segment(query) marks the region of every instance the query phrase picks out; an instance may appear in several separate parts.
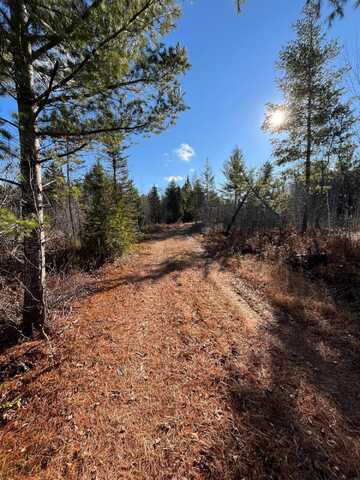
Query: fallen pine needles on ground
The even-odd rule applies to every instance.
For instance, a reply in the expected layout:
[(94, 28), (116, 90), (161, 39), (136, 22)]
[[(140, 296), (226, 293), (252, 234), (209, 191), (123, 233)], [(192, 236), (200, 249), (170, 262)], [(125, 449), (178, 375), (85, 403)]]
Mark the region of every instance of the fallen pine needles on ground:
[[(216, 262), (201, 248), (188, 229), (177, 227), (142, 243), (138, 253), (119, 266), (110, 265), (87, 279), (78, 299), (74, 298), (66, 312), (59, 311), (53, 322), (53, 336), (47, 341), (34, 340), (7, 350), (0, 359), (1, 392), (0, 479), (49, 479), (109, 480), (113, 479), (266, 480), (356, 480), (360, 472), (360, 421), (358, 403), (360, 396), (358, 355), (359, 345), (358, 320), (350, 302), (346, 303), (343, 296), (337, 297), (324, 278), (281, 262), (250, 255), (237, 257), (221, 255)], [(81, 281), (74, 278), (69, 293)], [(53, 289), (60, 292), (61, 281)]]

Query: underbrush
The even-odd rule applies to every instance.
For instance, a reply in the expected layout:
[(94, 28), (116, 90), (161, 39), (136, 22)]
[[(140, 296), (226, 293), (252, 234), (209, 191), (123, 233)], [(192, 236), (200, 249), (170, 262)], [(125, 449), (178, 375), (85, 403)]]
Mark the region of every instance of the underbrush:
[[(76, 299), (93, 290), (97, 278), (101, 273), (102, 268), (120, 258), (115, 256), (105, 258), (90, 252), (81, 246), (79, 242), (72, 242), (60, 233), (56, 235), (52, 232), (47, 245), (47, 300), (49, 319), (49, 328), (51, 329), (52, 318), (57, 312), (65, 313), (69, 310), (71, 303)], [(22, 273), (23, 260), (20, 246), (13, 242), (2, 243), (3, 250), (0, 260), (0, 353), (23, 338), (19, 329), (22, 313), (23, 292)]]
[(235, 271), (256, 288), (261, 287), (275, 307), (280, 308), (294, 318), (300, 318), (304, 321), (318, 320), (322, 318), (338, 317), (342, 319), (349, 315), (359, 320), (360, 304), (360, 241), (341, 234), (330, 235), (314, 231), (302, 235), (291, 229), (261, 233), (248, 237), (235, 232), (230, 238), (217, 234), (208, 236), (205, 241), (206, 250), (210, 256), (226, 259)]
[[(322, 232), (312, 231), (303, 236), (292, 229), (287, 229), (255, 234), (249, 237), (236, 233), (229, 237), (218, 234), (210, 235), (206, 238), (205, 246), (209, 255), (218, 258), (241, 258), (242, 272), (246, 272), (245, 264), (250, 260), (252, 265), (249, 269), (248, 274), (256, 284), (261, 283), (261, 277), (265, 275), (263, 283), (269, 288), (278, 286), (280, 296), (287, 292), (295, 297), (304, 298), (308, 290), (315, 291), (320, 296), (331, 296), (336, 303), (354, 312), (360, 310), (360, 239), (353, 239), (341, 233), (327, 234)], [(266, 276), (263, 269), (268, 271)]]

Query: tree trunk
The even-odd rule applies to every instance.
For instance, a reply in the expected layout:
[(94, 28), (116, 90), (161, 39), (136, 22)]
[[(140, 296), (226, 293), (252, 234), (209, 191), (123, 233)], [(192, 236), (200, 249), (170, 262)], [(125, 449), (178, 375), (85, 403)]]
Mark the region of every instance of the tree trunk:
[(24, 335), (31, 336), (34, 327), (42, 332), (46, 319), (45, 284), (45, 240), (41, 165), (38, 159), (38, 144), (35, 128), (33, 72), (31, 57), (31, 47), (26, 30), (27, 14), (24, 0), (13, 0), (11, 4), (11, 18), (15, 31), (13, 47), (13, 54), (16, 77), (16, 86), (19, 123), (21, 188), (22, 194), (22, 213), (24, 219), (37, 219), (37, 225), (29, 236), (24, 239), (24, 260), (23, 273), (24, 295), (22, 324), (21, 329)]
[(117, 155), (113, 154), (112, 159), (113, 181), (113, 188), (114, 196), (117, 192), (117, 161), (116, 156)]
[(306, 148), (305, 171), (305, 195), (304, 208), (302, 228), (302, 233), (306, 233), (308, 228), (308, 224), (310, 193), (311, 171), (311, 165), (312, 143), (312, 96), (310, 91), (309, 96), (307, 110), (307, 126), (306, 141), (307, 143)]
[(323, 211), (323, 199), (324, 195), (325, 179), (325, 167), (323, 162), (322, 160), (321, 166), (321, 170), (320, 191), (320, 199), (318, 202), (316, 217), (315, 224), (315, 228), (319, 230), (321, 229), (321, 218)]
[[(313, 98), (313, 76), (312, 69), (311, 65), (308, 65), (307, 80), (308, 95), (307, 108), (306, 137), (306, 147), (305, 170), (305, 197), (303, 218), (302, 227), (302, 233), (306, 233), (308, 226), (310, 195), (311, 169), (312, 141), (312, 120)], [(310, 39), (310, 51), (313, 52), (313, 24), (311, 24)]]
[(66, 142), (66, 154), (67, 152), (66, 161), (67, 159), (66, 165), (66, 169), (67, 189), (67, 193), (68, 207), (69, 213), (72, 232), (73, 240), (75, 240), (76, 234), (74, 219), (72, 204), (71, 186), (70, 167), (70, 161), (68, 153), (68, 142)]
[(250, 189), (245, 195), (241, 201), (238, 205), (234, 213), (230, 222), (229, 223), (227, 228), (225, 232), (224, 231), (225, 236), (229, 236), (230, 233), (233, 226), (234, 225), (237, 218), (237, 217), (246, 201), (248, 196), (250, 192)]

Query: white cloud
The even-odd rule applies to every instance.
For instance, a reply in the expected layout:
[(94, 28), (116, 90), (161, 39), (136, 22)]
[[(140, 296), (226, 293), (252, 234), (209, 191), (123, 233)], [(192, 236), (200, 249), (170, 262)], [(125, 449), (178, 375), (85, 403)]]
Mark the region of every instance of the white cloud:
[(167, 176), (169, 177), (164, 177), (165, 180), (170, 183), (170, 182), (174, 181), (176, 182), (184, 180), (182, 176)]
[(189, 173), (195, 173), (195, 169), (193, 168), (192, 167), (189, 171)]
[(175, 153), (180, 159), (181, 160), (187, 162), (191, 161), (192, 157), (196, 156), (195, 155), (195, 151), (193, 147), (186, 143), (182, 143), (178, 149), (175, 149)]

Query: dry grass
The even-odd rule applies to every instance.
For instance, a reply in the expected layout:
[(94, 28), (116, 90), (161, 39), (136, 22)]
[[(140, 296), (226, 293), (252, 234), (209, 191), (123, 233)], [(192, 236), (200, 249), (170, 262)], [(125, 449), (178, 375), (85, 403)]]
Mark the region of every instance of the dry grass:
[[(3, 369), (4, 382), (0, 391), (3, 419), (0, 441), (0, 479), (67, 479), (96, 480), (127, 479), (221, 480), (255, 479), (304, 480), (357, 479), (360, 474), (360, 421), (357, 406), (360, 395), (358, 356), (359, 337), (350, 312), (339, 312), (325, 288), (316, 293), (304, 277), (289, 278), (285, 270), (250, 257), (238, 265), (231, 261), (229, 265), (235, 273), (224, 272), (204, 256), (188, 232), (178, 229), (143, 245), (140, 252), (123, 265), (106, 267), (98, 277), (90, 280), (80, 300), (73, 302), (70, 317), (59, 313), (54, 322), (55, 334), (50, 343), (35, 341), (12, 348), (0, 358), (0, 365), (13, 366), (12, 371)], [(256, 303), (255, 323), (249, 321), (245, 312), (229, 292), (235, 282), (246, 282), (249, 301)], [(300, 289), (304, 299), (295, 298)]]

